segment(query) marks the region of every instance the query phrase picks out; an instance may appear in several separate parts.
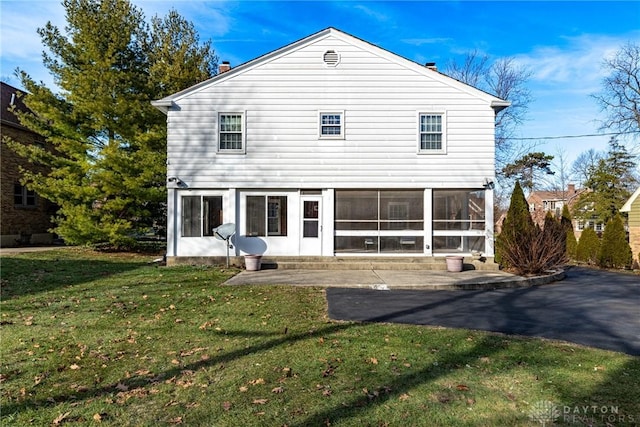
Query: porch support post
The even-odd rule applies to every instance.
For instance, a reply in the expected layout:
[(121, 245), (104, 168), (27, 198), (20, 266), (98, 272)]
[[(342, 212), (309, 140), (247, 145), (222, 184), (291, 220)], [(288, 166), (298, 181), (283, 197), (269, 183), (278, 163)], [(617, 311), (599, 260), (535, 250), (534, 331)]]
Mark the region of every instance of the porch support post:
[(430, 188), (424, 190), (424, 244), (423, 251), (426, 256), (433, 256), (433, 190)]
[(494, 189), (485, 189), (485, 250), (484, 255), (488, 257), (493, 257), (494, 255), (495, 242), (494, 233)]
[(171, 257), (177, 256), (176, 252), (177, 250), (177, 241), (179, 222), (177, 204), (177, 192), (175, 188), (168, 186), (167, 191), (167, 230), (166, 228), (167, 236), (167, 251), (166, 256)]

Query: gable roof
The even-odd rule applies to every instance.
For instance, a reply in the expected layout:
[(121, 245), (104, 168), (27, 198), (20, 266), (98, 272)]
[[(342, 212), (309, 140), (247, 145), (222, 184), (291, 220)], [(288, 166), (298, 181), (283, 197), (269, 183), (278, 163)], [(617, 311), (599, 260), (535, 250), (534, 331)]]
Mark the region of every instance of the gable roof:
[(394, 53), (354, 36), (332, 27), (329, 27), (318, 32), (232, 68), (209, 79), (178, 92), (151, 103), (155, 107), (166, 113), (171, 107), (174, 101), (189, 95), (217, 82), (232, 78), (237, 75), (248, 71), (262, 64), (266, 63), (309, 45), (319, 40), (333, 36), (343, 41), (360, 47), (372, 53), (402, 65), (413, 69), (436, 80), (477, 97), (487, 100), (496, 113), (512, 104), (511, 103), (446, 75), (440, 72)]
[(639, 196), (640, 198), (640, 186), (627, 201), (622, 207), (620, 210), (622, 212), (629, 212), (631, 211), (631, 207), (632, 205)]
[(19, 111), (29, 111), (23, 101), (23, 97), (24, 93), (18, 89), (4, 82), (1, 82), (0, 109), (0, 118), (3, 124), (9, 124), (21, 127), (19, 120), (11, 110), (12, 105)]

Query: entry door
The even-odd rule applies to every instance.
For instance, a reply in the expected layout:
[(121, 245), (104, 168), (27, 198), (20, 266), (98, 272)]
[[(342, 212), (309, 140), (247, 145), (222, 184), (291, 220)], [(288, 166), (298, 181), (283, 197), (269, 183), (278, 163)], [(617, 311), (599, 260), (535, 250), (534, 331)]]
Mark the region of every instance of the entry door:
[(321, 203), (323, 199), (319, 196), (302, 196), (301, 201), (302, 207), (300, 240), (300, 255), (315, 255), (320, 256), (322, 253), (322, 208)]

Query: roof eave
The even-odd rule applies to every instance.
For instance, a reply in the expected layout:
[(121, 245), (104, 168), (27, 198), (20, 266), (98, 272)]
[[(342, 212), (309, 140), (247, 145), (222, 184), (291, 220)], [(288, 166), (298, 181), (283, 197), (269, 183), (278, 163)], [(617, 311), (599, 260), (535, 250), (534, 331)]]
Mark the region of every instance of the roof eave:
[(491, 106), (494, 110), (496, 114), (503, 110), (511, 105), (511, 102), (503, 100), (495, 100), (491, 102)]
[(151, 105), (153, 106), (165, 114), (169, 111), (169, 110), (174, 104), (174, 102), (170, 99), (165, 99), (167, 98), (159, 100), (151, 101)]
[(630, 212), (631, 210), (631, 206), (640, 195), (640, 187), (639, 187), (620, 209), (620, 212)]

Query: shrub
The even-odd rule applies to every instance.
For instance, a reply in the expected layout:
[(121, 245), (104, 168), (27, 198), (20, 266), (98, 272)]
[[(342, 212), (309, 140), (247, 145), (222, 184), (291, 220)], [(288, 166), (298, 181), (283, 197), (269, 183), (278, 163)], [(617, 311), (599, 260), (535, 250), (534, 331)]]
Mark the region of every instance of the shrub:
[(589, 264), (595, 264), (597, 260), (600, 249), (600, 241), (595, 231), (591, 228), (587, 228), (582, 233), (578, 242), (576, 253), (576, 257), (578, 261), (585, 262)]
[(600, 250), (598, 256), (598, 266), (606, 268), (625, 268), (630, 266), (632, 262), (632, 252), (627, 240), (622, 218), (617, 215), (609, 220), (605, 228), (602, 239)]
[(569, 209), (567, 205), (565, 204), (562, 211), (561, 222), (562, 225), (565, 230), (566, 238), (566, 251), (568, 259), (576, 259), (577, 244), (577, 240), (573, 228), (573, 224)]
[(566, 235), (565, 230), (560, 223), (548, 215), (543, 230), (534, 224), (529, 212), (524, 194), (518, 183), (516, 182), (509, 209), (504, 224), (502, 232), (498, 237), (496, 245), (502, 265), (521, 275), (539, 274), (558, 267), (566, 262)]

